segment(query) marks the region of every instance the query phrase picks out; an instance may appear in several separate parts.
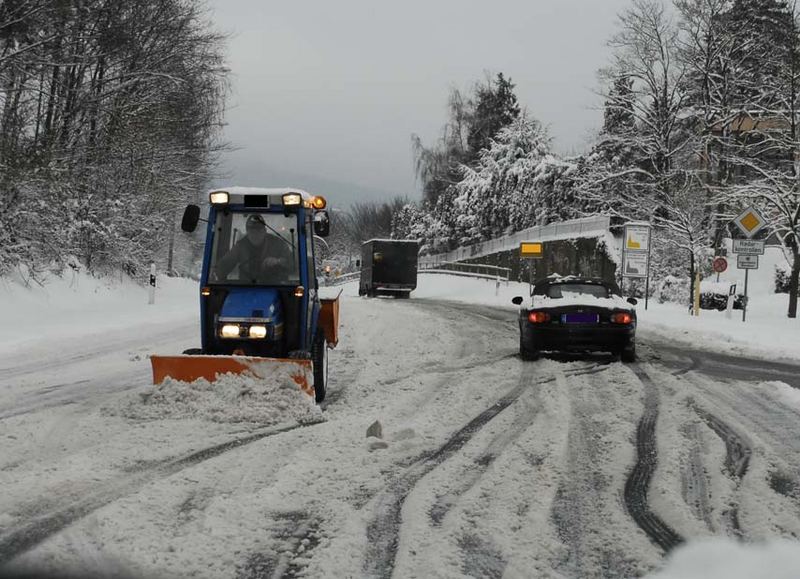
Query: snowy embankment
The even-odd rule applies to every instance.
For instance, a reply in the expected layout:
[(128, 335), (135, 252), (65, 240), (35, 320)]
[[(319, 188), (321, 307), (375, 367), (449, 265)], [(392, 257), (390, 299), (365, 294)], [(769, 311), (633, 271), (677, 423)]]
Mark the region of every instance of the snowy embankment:
[(72, 344), (77, 340), (87, 340), (87, 349), (106, 340), (167, 327), (172, 324), (185, 324), (199, 319), (199, 301), (197, 281), (181, 278), (158, 277), (155, 305), (148, 305), (148, 289), (127, 278), (97, 278), (81, 273), (66, 271), (62, 277), (50, 277), (44, 287), (33, 283), (28, 288), (17, 279), (0, 278), (0, 316), (4, 320), (0, 327), (0, 351), (7, 353), (29, 349), (44, 350)]

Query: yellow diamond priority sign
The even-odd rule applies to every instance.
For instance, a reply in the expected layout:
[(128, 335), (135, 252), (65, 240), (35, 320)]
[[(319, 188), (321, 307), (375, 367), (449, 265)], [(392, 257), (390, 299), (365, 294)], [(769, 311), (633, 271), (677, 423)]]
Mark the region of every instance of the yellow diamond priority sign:
[(753, 207), (747, 209), (734, 220), (734, 222), (746, 237), (751, 238), (759, 231), (767, 225), (766, 219)]

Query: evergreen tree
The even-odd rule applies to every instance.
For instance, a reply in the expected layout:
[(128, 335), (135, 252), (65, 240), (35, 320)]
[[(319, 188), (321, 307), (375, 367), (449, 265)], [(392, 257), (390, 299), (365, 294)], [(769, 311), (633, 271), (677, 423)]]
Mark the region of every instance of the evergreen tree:
[(505, 127), (510, 125), (520, 114), (520, 109), (511, 79), (506, 79), (502, 73), (498, 73), (495, 80), (476, 86), (474, 110), (467, 141), (469, 154), (468, 160), (477, 159), (481, 151), (489, 147), (492, 139)]
[(731, 56), (736, 66), (736, 74), (734, 80), (734, 104), (743, 110), (773, 110), (786, 105), (782, 94), (788, 90), (786, 74), (786, 67), (790, 60), (793, 45), (797, 42), (794, 36), (794, 15), (786, 0), (735, 0), (731, 9), (722, 16), (724, 27), (735, 39)]
[(614, 79), (605, 102), (603, 114), (604, 120), (602, 134), (610, 136), (628, 136), (635, 128), (634, 98), (633, 83), (630, 77), (623, 73), (617, 75)]
[(511, 231), (525, 228), (545, 221), (548, 208), (542, 201), (544, 196), (537, 180), (543, 163), (552, 159), (549, 148), (549, 137), (539, 122), (523, 113), (509, 125), (501, 130), (488, 148), (481, 151), (477, 167), (463, 166), (464, 178), (455, 188), (457, 194), (456, 209), (460, 211), (458, 234), (460, 243), (470, 243), (503, 235)]

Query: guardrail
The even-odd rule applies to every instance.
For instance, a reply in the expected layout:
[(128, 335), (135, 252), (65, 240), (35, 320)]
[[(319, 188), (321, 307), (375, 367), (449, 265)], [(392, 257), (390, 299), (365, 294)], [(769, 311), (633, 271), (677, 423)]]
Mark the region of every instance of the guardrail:
[(511, 269), (487, 264), (459, 263), (443, 263), (435, 265), (431, 263), (422, 263), (419, 268), (419, 273), (430, 273), (451, 274), (503, 281), (507, 286), (510, 280)]
[(459, 262), (469, 259), (474, 259), (506, 251), (517, 249), (522, 241), (551, 241), (589, 237), (599, 237), (603, 235), (609, 230), (611, 223), (610, 217), (601, 215), (528, 228), (510, 235), (459, 248), (447, 253), (420, 257), (420, 265), (435, 267), (441, 264)]
[(331, 287), (341, 285), (360, 278), (360, 272), (353, 272), (349, 273), (336, 276), (329, 277), (323, 276), (318, 277), (320, 284), (325, 287)]

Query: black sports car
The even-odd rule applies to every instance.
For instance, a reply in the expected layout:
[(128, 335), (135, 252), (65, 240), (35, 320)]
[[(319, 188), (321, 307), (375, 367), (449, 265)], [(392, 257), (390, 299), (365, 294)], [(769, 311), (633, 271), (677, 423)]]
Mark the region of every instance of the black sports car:
[[(600, 279), (552, 276), (534, 283), (532, 290), (532, 303), (530, 308), (521, 307), (519, 320), (520, 330), (520, 353), (523, 359), (536, 359), (541, 351), (607, 351), (620, 356), (623, 362), (632, 362), (636, 360), (635, 335), (637, 321), (635, 307), (637, 301), (633, 298), (624, 299), (616, 283)], [(512, 300), (515, 305), (522, 305), (523, 297), (516, 297)]]

